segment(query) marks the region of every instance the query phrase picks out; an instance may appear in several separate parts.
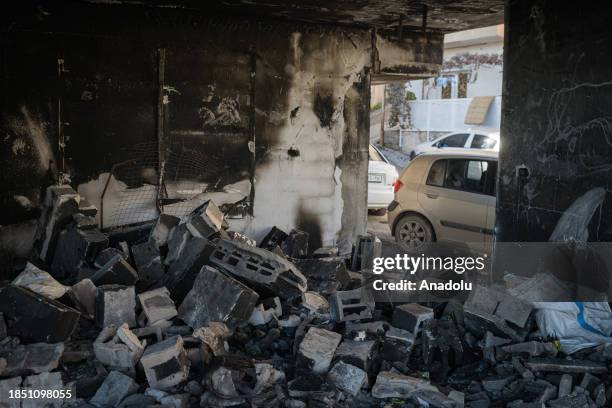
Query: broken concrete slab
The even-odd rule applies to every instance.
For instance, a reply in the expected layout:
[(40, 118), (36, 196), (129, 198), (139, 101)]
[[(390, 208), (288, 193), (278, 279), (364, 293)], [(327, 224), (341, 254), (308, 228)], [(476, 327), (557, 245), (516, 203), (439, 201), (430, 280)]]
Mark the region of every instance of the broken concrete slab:
[(4, 314), (9, 336), (17, 336), (25, 343), (45, 342), (52, 343), (63, 342), (73, 333), (77, 325), (80, 314), (77, 310), (70, 308), (55, 300), (49, 299), (28, 289), (13, 285), (8, 285), (0, 290), (0, 312)]
[(116, 255), (112, 258), (97, 271), (94, 274), (91, 278), (92, 282), (97, 286), (104, 285), (116, 285), (133, 286), (138, 280), (138, 274), (126, 260), (120, 255)]
[(104, 285), (97, 288), (95, 303), (95, 319), (98, 327), (102, 328), (110, 326), (114, 326), (118, 327), (125, 323), (130, 327), (136, 327), (135, 311), (136, 305), (135, 291), (133, 286), (111, 285)]
[(90, 401), (91, 404), (99, 408), (113, 407), (119, 405), (121, 401), (131, 394), (135, 393), (138, 388), (138, 386), (132, 378), (118, 371), (111, 371)]
[(374, 300), (372, 294), (366, 287), (360, 288), (348, 291), (337, 291), (331, 295), (330, 300), (331, 309), (334, 320), (341, 322), (353, 321), (357, 320), (368, 319), (372, 317), (372, 311), (374, 308)]
[(372, 389), (372, 397), (381, 399), (390, 398), (409, 398), (416, 392), (420, 390), (438, 391), (436, 387), (432, 385), (427, 381), (419, 378), (407, 376), (396, 372), (386, 371), (381, 371), (378, 375), (375, 383)]
[(205, 326), (214, 321), (226, 323), (230, 327), (234, 326), (240, 322), (248, 320), (259, 297), (257, 293), (238, 281), (209, 266), (204, 266), (198, 275), (191, 289), (178, 309), (179, 317), (194, 329)]
[(550, 358), (534, 358), (526, 361), (526, 366), (533, 371), (542, 372), (582, 373), (603, 373), (607, 372), (607, 366), (603, 363), (593, 362), (586, 360), (565, 360)]
[(316, 327), (311, 327), (306, 334), (299, 346), (298, 352), (302, 361), (298, 361), (298, 364), (311, 369), (315, 374), (323, 374), (328, 371), (335, 352), (342, 339), (340, 334)]
[(183, 345), (183, 340), (181, 336), (175, 336), (147, 347), (141, 358), (140, 362), (143, 368), (150, 387), (161, 390), (168, 389), (186, 380), (189, 372), (189, 363)]
[(210, 256), (215, 249), (214, 244), (210, 241), (204, 238), (192, 237), (184, 244), (183, 251), (178, 259), (171, 263), (163, 282), (170, 292), (171, 297), (178, 305), (182, 302), (187, 294), (193, 286), (197, 276), (204, 265), (208, 263)]
[(138, 294), (138, 299), (149, 326), (161, 320), (169, 320), (178, 315), (178, 313), (174, 303), (170, 297), (170, 294), (167, 288), (163, 287), (149, 291)]
[(109, 326), (103, 329), (95, 340), (93, 346), (94, 353), (98, 361), (105, 365), (113, 367), (130, 368), (135, 366), (143, 352), (145, 347), (136, 336), (128, 328), (126, 324), (118, 328), (114, 326)]
[(395, 327), (401, 329), (417, 334), (424, 322), (434, 318), (433, 309), (420, 305), (417, 303), (409, 303), (396, 306), (394, 310), (391, 324)]
[(329, 381), (341, 390), (353, 396), (357, 395), (362, 387), (367, 383), (367, 373), (363, 370), (355, 366), (340, 361), (334, 365), (328, 374)]
[(221, 238), (218, 243), (210, 258), (211, 263), (239, 278), (263, 290), (267, 290), (284, 299), (290, 299), (298, 297), (307, 290), (307, 280), (296, 267), (289, 261), (275, 254), (260, 248), (256, 248), (234, 241)]
[(17, 286), (24, 287), (45, 297), (52, 299), (57, 299), (63, 296), (68, 288), (57, 281), (48, 273), (40, 269), (28, 261), (25, 268), (12, 282), (12, 284)]
[(60, 231), (72, 221), (72, 217), (78, 210), (80, 197), (69, 185), (56, 186), (52, 185), (47, 188), (43, 208), (37, 229), (34, 247), (38, 257), (48, 265), (52, 263)]
[(4, 376), (26, 375), (34, 373), (37, 374), (51, 371), (57, 368), (65, 349), (63, 343), (48, 344), (46, 343), (35, 343), (27, 345), (19, 345), (11, 347), (4, 347), (0, 348), (0, 358), (6, 359), (6, 367), (2, 374)]

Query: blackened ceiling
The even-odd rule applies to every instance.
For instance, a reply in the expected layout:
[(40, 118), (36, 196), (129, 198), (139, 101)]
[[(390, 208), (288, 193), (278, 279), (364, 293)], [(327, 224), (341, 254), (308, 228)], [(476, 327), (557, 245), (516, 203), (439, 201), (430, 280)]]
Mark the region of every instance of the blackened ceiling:
[(180, 8), (234, 15), (273, 18), (314, 23), (335, 24), (372, 27), (383, 29), (395, 29), (400, 25), (408, 29), (415, 28), (423, 29), (423, 20), (428, 31), (451, 32), (503, 23), (504, 0), (293, 0), (143, 0), (87, 0), (96, 3), (136, 5)]

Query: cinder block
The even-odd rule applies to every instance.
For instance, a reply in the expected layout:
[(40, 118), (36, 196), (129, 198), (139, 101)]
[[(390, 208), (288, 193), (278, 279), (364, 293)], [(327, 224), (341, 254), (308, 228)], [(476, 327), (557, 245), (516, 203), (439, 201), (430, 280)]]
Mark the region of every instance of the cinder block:
[(338, 291), (331, 295), (330, 300), (330, 304), (333, 316), (336, 321), (352, 321), (364, 319), (368, 319), (372, 317), (372, 311), (374, 307), (374, 300), (371, 293), (365, 287), (347, 291)]
[(98, 326), (102, 328), (114, 325), (118, 327), (125, 323), (130, 327), (136, 326), (135, 312), (136, 302), (134, 286), (110, 285), (104, 285), (97, 288), (95, 307), (95, 319)]
[(162, 320), (169, 320), (175, 317), (178, 313), (174, 303), (170, 297), (169, 291), (164, 287), (159, 288), (139, 294), (138, 298), (144, 314), (147, 320), (148, 326)]
[(393, 314), (392, 325), (395, 327), (412, 332), (416, 335), (422, 326), (423, 323), (427, 320), (433, 319), (434, 317), (433, 309), (414, 303), (400, 305), (395, 307)]
[(300, 344), (298, 352), (299, 353), (298, 364), (303, 368), (310, 369), (317, 374), (324, 374), (328, 371), (335, 352), (342, 339), (340, 334), (323, 329), (311, 327)]
[(170, 388), (186, 380), (189, 372), (189, 361), (186, 355), (181, 336), (175, 336), (147, 347), (140, 360), (150, 387), (162, 390)]

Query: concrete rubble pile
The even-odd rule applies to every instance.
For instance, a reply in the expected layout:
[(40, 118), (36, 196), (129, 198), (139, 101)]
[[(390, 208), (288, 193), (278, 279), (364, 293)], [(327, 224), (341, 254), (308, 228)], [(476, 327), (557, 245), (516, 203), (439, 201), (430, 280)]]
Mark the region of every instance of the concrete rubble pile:
[[(229, 229), (221, 212), (211, 200), (182, 219), (163, 214), (154, 223), (106, 232), (99, 231), (92, 211), (70, 187), (50, 187), (37, 234), (36, 252), (0, 291), (0, 395), (19, 387), (74, 390), (74, 399), (46, 401), (53, 407), (350, 407), (612, 407), (612, 345), (604, 344), (567, 356), (560, 352), (554, 339), (537, 338), (532, 305), (496, 289), (477, 286), (464, 304), (379, 304), (363, 286), (360, 272), (380, 253), (380, 240), (360, 236), (350, 256), (340, 257), (336, 248), (309, 248), (308, 233), (296, 230), (286, 233), (274, 227), (261, 243)], [(27, 402), (13, 401), (11, 406), (29, 406)]]

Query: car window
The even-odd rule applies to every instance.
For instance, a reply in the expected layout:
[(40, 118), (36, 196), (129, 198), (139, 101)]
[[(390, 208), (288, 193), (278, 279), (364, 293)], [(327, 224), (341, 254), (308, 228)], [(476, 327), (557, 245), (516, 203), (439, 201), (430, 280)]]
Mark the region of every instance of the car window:
[(438, 186), (443, 186), (447, 160), (439, 160), (434, 162), (429, 171), (426, 183), (429, 185)]
[(471, 146), (471, 148), (486, 149), (490, 149), (494, 148), (497, 142), (496, 140), (487, 136), (479, 134), (475, 134), (472, 141)]
[(444, 181), (444, 186), (447, 187), (457, 189), (465, 189), (465, 182), (466, 168), (467, 160), (461, 159), (449, 159), (448, 162), (446, 174)]
[(465, 147), (465, 144), (470, 134), (454, 134), (448, 136), (444, 138), (439, 141), (439, 147)]
[(371, 145), (369, 145), (369, 160), (374, 161), (381, 161), (385, 162), (384, 158), (380, 155), (378, 151)]

